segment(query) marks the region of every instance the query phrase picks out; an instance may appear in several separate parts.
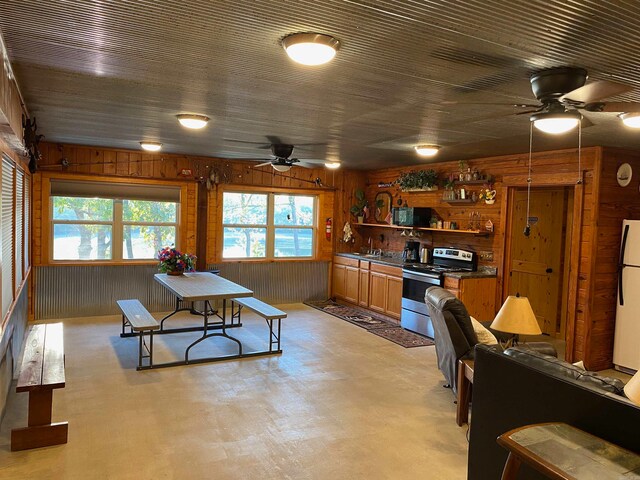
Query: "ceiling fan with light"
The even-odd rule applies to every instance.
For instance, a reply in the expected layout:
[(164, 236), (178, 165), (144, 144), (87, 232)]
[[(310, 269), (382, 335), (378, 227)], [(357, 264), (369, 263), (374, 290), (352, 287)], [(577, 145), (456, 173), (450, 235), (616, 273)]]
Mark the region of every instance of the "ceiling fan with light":
[(591, 122), (580, 114), (580, 110), (597, 113), (602, 112), (617, 112), (622, 121), (629, 126), (634, 126), (634, 120), (640, 128), (640, 102), (608, 102), (603, 99), (632, 91), (633, 87), (615, 82), (604, 80), (587, 83), (588, 73), (584, 68), (570, 67), (554, 67), (537, 72), (531, 75), (530, 80), (533, 93), (540, 104), (514, 104), (490, 103), (486, 105), (508, 105), (518, 108), (524, 108), (529, 109), (515, 114), (520, 115), (532, 114), (530, 118), (535, 127), (547, 133), (557, 134), (566, 132), (577, 126), (579, 122), (583, 119), (583, 127), (590, 126)]
[[(276, 136), (266, 136), (271, 143), (266, 145), (255, 142), (250, 142), (235, 140), (229, 140), (234, 142), (261, 145), (256, 148), (270, 149), (273, 159), (266, 161), (255, 166), (254, 168), (270, 165), (275, 170), (279, 172), (286, 172), (290, 170), (292, 166), (299, 166), (307, 168), (313, 168), (321, 164), (332, 168), (325, 160), (315, 159), (305, 159), (291, 158), (295, 147), (293, 144), (286, 143)], [(298, 144), (300, 146), (321, 145), (319, 144)], [(252, 158), (246, 160), (267, 160), (262, 158)]]

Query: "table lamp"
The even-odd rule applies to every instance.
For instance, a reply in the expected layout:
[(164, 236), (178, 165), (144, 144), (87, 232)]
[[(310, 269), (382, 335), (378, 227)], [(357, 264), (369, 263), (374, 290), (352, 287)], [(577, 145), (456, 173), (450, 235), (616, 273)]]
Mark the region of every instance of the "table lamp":
[(638, 371), (629, 381), (624, 388), (624, 392), (627, 397), (635, 404), (640, 405), (640, 371)]
[(509, 295), (495, 318), (490, 327), (495, 330), (514, 334), (512, 338), (504, 345), (501, 344), (504, 349), (508, 348), (514, 343), (515, 335), (539, 335), (542, 333), (537, 320), (527, 297), (522, 297), (518, 292), (515, 296)]

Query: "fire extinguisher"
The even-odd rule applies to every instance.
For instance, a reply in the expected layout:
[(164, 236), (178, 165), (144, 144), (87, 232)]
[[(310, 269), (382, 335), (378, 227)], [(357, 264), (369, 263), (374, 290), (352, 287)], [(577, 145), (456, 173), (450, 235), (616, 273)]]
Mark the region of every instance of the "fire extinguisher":
[(331, 240), (332, 228), (332, 218), (328, 217), (326, 221), (325, 230), (326, 236), (326, 240)]

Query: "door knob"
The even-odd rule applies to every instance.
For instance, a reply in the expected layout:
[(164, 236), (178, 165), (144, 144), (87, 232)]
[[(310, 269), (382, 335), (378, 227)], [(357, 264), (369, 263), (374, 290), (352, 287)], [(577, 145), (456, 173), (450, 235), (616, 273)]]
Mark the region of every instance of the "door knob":
[(547, 268), (546, 271), (546, 273), (552, 273), (553, 271), (553, 269), (551, 268)]

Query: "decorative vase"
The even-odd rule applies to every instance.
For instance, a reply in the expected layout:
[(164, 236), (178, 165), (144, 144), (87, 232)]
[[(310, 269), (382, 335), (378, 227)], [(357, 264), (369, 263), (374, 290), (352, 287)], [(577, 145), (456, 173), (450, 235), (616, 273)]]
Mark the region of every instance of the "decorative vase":
[(486, 199), (485, 202), (486, 204), (491, 205), (495, 203), (495, 199)]
[(364, 223), (364, 216), (358, 216), (357, 218), (357, 222), (360, 224)]
[(174, 276), (180, 276), (184, 274), (184, 270), (168, 270), (167, 273), (167, 275)]

